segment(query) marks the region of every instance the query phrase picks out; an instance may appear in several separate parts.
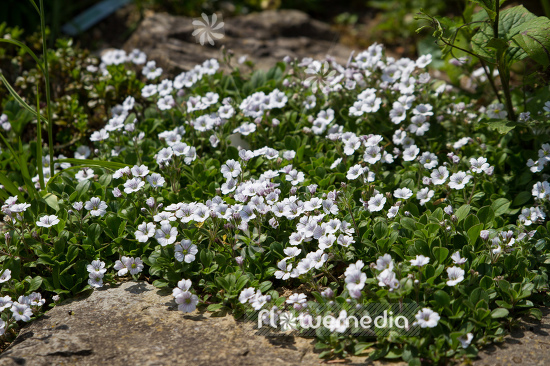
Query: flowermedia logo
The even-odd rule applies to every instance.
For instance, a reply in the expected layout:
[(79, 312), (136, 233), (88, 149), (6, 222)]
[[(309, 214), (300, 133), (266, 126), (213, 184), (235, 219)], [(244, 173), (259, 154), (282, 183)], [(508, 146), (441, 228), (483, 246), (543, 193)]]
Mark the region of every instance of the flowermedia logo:
[(191, 35), (195, 37), (197, 43), (204, 45), (207, 41), (210, 45), (214, 46), (216, 40), (222, 39), (224, 36), (224, 23), (221, 15), (212, 14), (210, 18), (204, 13), (202, 13), (201, 18), (194, 18), (192, 23), (194, 27), (194, 31)]
[(390, 332), (408, 336), (417, 336), (421, 327), (416, 316), (419, 310), (419, 305), (415, 303), (374, 303), (356, 306), (344, 309), (338, 304), (311, 304), (298, 310), (292, 307), (281, 309), (275, 307), (252, 312), (245, 316), (245, 326), (255, 334), (268, 335), (287, 335), (314, 336), (320, 333), (325, 334), (338, 333), (346, 335), (379, 337), (388, 336)]

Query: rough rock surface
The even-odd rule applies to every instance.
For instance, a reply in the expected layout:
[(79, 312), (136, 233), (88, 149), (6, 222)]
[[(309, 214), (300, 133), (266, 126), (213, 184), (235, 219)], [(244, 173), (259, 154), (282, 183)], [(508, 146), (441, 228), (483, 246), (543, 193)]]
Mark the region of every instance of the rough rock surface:
[(342, 64), (346, 63), (352, 50), (338, 43), (338, 34), (332, 31), (329, 25), (311, 18), (305, 13), (294, 10), (280, 10), (278, 11), (268, 11), (223, 19), (225, 35), (212, 46), (206, 44), (202, 47), (192, 35), (194, 28), (191, 18), (158, 13), (150, 16), (145, 19), (124, 46), (127, 51), (138, 48), (145, 52), (150, 59), (156, 60), (159, 65), (169, 71), (188, 70), (210, 58), (221, 58), (220, 47), (224, 46), (235, 53), (235, 65), (239, 56), (248, 55), (248, 59), (256, 63), (256, 67), (264, 69), (271, 67), (286, 56), (301, 58), (303, 57), (322, 58), (329, 54)]
[(546, 366), (550, 365), (550, 309), (544, 307), (543, 312), (543, 318), (541, 322), (531, 322), (521, 321), (520, 326), (513, 331), (510, 336), (506, 337), (503, 343), (490, 346), (480, 353), (480, 358), (473, 363), (474, 366), (506, 366), (513, 365)]
[(67, 301), (49, 311), (45, 316), (22, 329), (17, 339), (0, 357), (0, 366), (25, 365), (34, 366), (69, 365), (246, 365), (317, 365), (321, 362), (314, 350), (312, 340), (286, 337), (274, 337), (268, 338), (251, 334), (230, 316), (220, 317), (210, 317), (208, 313), (195, 312), (187, 314), (178, 311), (170, 291), (161, 291), (144, 282), (126, 282), (117, 287), (97, 290), (85, 299)]

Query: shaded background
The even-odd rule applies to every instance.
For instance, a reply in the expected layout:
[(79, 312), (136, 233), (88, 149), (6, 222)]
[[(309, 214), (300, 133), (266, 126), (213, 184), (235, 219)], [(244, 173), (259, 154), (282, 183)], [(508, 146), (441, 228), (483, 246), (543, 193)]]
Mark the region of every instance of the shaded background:
[[(304, 11), (314, 18), (330, 23), (340, 34), (342, 43), (352, 47), (364, 48), (376, 41), (383, 43), (397, 54), (405, 56), (413, 56), (417, 54), (417, 45), (426, 34), (419, 35), (415, 33), (418, 24), (413, 17), (421, 8), (431, 15), (459, 15), (464, 2), (464, 0), (332, 0), (233, 0), (229, 1), (209, 0), (128, 0), (128, 4), (122, 7), (84, 32), (73, 37), (80, 46), (94, 50), (107, 47), (120, 47), (148, 12), (167, 12), (173, 15), (198, 16), (202, 13), (221, 12), (225, 17), (269, 9), (296, 9)], [(66, 37), (61, 28), (79, 15), (102, 1), (98, 0), (45, 0), (47, 23), (51, 30), (53, 38)], [(39, 19), (27, 0), (2, 0), (0, 16), (0, 23), (5, 22), (9, 27), (18, 26), (28, 34), (38, 29)], [(521, 3), (533, 13), (550, 17), (550, 0), (528, 0), (526, 1), (507, 1), (504, 5)], [(115, 2), (122, 0), (109, 0)]]

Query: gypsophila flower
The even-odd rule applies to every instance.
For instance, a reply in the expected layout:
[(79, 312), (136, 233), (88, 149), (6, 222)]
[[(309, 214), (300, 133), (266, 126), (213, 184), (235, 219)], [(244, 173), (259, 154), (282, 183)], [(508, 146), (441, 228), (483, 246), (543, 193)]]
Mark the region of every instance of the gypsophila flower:
[(161, 228), (156, 230), (155, 234), (155, 238), (161, 246), (165, 246), (171, 244), (172, 244), (176, 241), (176, 237), (178, 232), (176, 227), (172, 227), (169, 223), (162, 223)]
[(472, 177), (472, 176), (467, 174), (466, 172), (460, 171), (450, 176), (449, 187), (453, 189), (458, 190), (463, 189), (468, 182), (469, 182)]
[(102, 216), (106, 214), (106, 210), (107, 206), (106, 202), (102, 201), (101, 199), (97, 197), (92, 197), (89, 201), (85, 202), (85, 209), (89, 211), (92, 216)]
[(9, 281), (11, 278), (11, 270), (7, 269), (5, 269), (1, 272), (0, 277), (0, 283), (3, 283)]
[(174, 256), (176, 260), (180, 262), (191, 263), (195, 260), (195, 256), (198, 252), (197, 245), (192, 244), (191, 240), (183, 239), (180, 244), (176, 244), (174, 248)]
[(454, 286), (464, 280), (464, 270), (459, 267), (454, 267), (447, 268), (447, 270), (449, 280), (446, 282), (448, 286)]
[(416, 321), (412, 325), (420, 325), (421, 328), (433, 328), (437, 326), (440, 319), (439, 314), (428, 308), (424, 308), (418, 312), (415, 317)]
[(60, 222), (59, 218), (55, 215), (48, 215), (41, 217), (36, 223), (37, 226), (42, 227), (48, 228), (58, 224)]

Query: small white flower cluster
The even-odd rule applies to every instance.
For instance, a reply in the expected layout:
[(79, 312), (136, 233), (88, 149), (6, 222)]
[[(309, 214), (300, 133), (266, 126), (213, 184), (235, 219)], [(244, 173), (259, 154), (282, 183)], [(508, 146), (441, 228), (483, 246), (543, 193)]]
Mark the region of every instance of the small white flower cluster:
[(122, 256), (121, 259), (115, 262), (114, 269), (118, 271), (117, 274), (119, 276), (124, 276), (129, 273), (132, 275), (136, 275), (140, 273), (144, 268), (143, 261), (138, 257), (134, 258), (132, 257)]
[(239, 303), (244, 304), (249, 303), (254, 310), (261, 310), (271, 299), (271, 295), (263, 295), (260, 290), (256, 290), (252, 287), (250, 287), (242, 290), (239, 296)]
[[(7, 309), (11, 310), (11, 317), (9, 314), (7, 321), (0, 319), (0, 337), (4, 334), (8, 327), (11, 321), (20, 321), (27, 322), (31, 320), (31, 318), (45, 302), (40, 293), (34, 292), (27, 296), (19, 296), (17, 301), (13, 301), (11, 297), (8, 295), (0, 297), (0, 313)], [(0, 274), (0, 283), (8, 282), (11, 278), (11, 272), (9, 269), (5, 269)], [(3, 315), (2, 318), (6, 319)]]
[(103, 286), (103, 277), (107, 270), (105, 267), (105, 262), (98, 260), (93, 260), (91, 263), (87, 265), (87, 270), (89, 274), (88, 284), (95, 288), (99, 288)]
[(190, 292), (191, 286), (192, 285), (191, 280), (182, 279), (184, 280), (179, 281), (177, 287), (173, 289), (172, 295), (174, 296), (176, 304), (178, 304), (178, 310), (179, 310), (185, 313), (189, 313), (194, 311), (199, 301), (198, 296)]
[[(145, 186), (145, 180), (149, 183), (152, 188), (162, 187), (166, 181), (163, 176), (157, 173), (151, 173), (148, 167), (144, 165), (135, 165), (131, 168), (127, 167), (119, 169), (113, 173), (113, 179), (122, 179), (126, 180), (123, 184), (125, 194), (131, 194), (142, 190)], [(123, 194), (117, 186), (113, 190), (113, 195), (118, 198)]]

